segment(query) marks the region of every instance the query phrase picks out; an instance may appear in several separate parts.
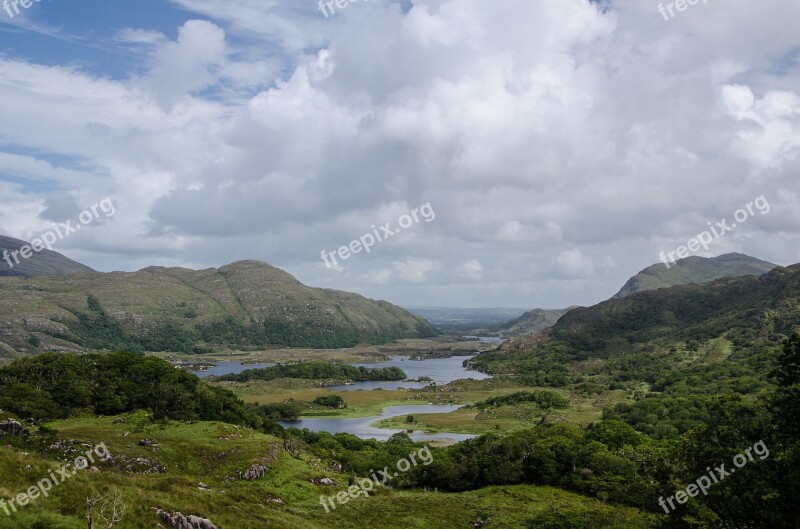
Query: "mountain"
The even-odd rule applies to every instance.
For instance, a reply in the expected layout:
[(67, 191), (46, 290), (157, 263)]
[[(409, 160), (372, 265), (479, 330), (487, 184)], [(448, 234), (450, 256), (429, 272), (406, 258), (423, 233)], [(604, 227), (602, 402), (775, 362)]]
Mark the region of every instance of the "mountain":
[(565, 314), (576, 307), (572, 307), (565, 309), (558, 309), (554, 310), (542, 309), (534, 309), (510, 321), (498, 325), (495, 330), (509, 336), (517, 336), (541, 331), (551, 327)]
[(55, 275), (65, 275), (84, 272), (95, 272), (91, 268), (70, 259), (57, 252), (45, 249), (38, 253), (34, 252), (28, 259), (19, 258), (18, 264), (12, 253), (29, 244), (24, 241), (0, 235), (0, 276), (9, 276), (32, 277)]
[(778, 267), (763, 275), (721, 279), (711, 282), (640, 292), (631, 296), (608, 300), (592, 307), (574, 309), (560, 318), (553, 328), (541, 333), (510, 339), (496, 350), (481, 354), (471, 362), (471, 367), (490, 373), (523, 375), (532, 384), (562, 386), (590, 377), (593, 383), (643, 383), (660, 391), (686, 381), (697, 391), (753, 391), (766, 383), (772, 362), (784, 339), (800, 329), (800, 264), (786, 268)]
[(460, 329), (467, 330), (490, 327), (520, 316), (526, 309), (504, 308), (463, 308), (408, 306), (407, 309), (411, 312), (426, 319), (438, 328), (456, 330)]
[(217, 269), (195, 270), (153, 267), (132, 273), (89, 273), (58, 277), (53, 276), (32, 278), (0, 277), (0, 356), (13, 356), (12, 352), (102, 350), (206, 352), (214, 348), (262, 349), (274, 346), (327, 348), (349, 347), (361, 343), (383, 343), (395, 339), (432, 336), (438, 333), (429, 323), (388, 302), (371, 300), (357, 294), (305, 286), (288, 273), (261, 262), (242, 261)]
[(731, 253), (712, 258), (693, 256), (680, 260), (668, 267), (662, 263), (653, 265), (643, 270), (631, 278), (613, 298), (621, 298), (639, 292), (687, 284), (702, 283), (729, 277), (739, 277), (749, 275), (762, 275), (778, 266), (743, 254)]

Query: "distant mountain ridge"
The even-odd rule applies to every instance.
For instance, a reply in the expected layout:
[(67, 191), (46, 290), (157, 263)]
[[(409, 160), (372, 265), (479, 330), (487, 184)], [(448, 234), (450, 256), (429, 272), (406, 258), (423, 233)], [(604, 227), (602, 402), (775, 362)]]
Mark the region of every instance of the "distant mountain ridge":
[(396, 339), (433, 336), (438, 333), (428, 322), (389, 302), (371, 300), (354, 293), (308, 287), (284, 271), (258, 261), (241, 261), (226, 266), (197, 271), (180, 268), (149, 267), (134, 273), (115, 272), (29, 278), (0, 277), (0, 357), (45, 350), (58, 351), (109, 350), (207, 352), (215, 348), (254, 349), (276, 346), (324, 348), (350, 347), (362, 343), (382, 343)]
[(653, 265), (643, 270), (631, 278), (614, 297), (618, 299), (639, 292), (688, 284), (698, 284), (725, 278), (738, 277), (750, 275), (761, 275), (775, 269), (778, 265), (739, 253), (729, 253), (717, 257), (709, 258), (693, 256), (680, 260), (668, 267), (662, 263)]
[(465, 329), (488, 328), (508, 321), (518, 317), (524, 313), (526, 309), (512, 308), (464, 308), (442, 307), (406, 306), (405, 308), (414, 314), (424, 318), (438, 328), (449, 329)]
[[(40, 252), (34, 252), (30, 258), (23, 259), (18, 254), (19, 264), (11, 254), (29, 243), (14, 238), (0, 235), (0, 276), (9, 276), (32, 277), (55, 275), (65, 275), (86, 272), (95, 272), (91, 268), (68, 258), (57, 252), (45, 249)], [(9, 252), (8, 258), (13, 266), (9, 266), (8, 262), (5, 257), (3, 252)]]
[(537, 332), (544, 330), (551, 327), (565, 314), (577, 307), (573, 306), (565, 309), (534, 309), (525, 313), (519, 317), (497, 326), (495, 330), (509, 336), (515, 336)]

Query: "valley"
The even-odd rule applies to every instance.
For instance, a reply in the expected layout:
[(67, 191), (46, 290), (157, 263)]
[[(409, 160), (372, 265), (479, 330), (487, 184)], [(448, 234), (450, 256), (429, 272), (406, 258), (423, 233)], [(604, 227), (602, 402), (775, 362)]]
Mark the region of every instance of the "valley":
[[(791, 441), (769, 429), (789, 411), (763, 415), (791, 397), (792, 385), (778, 386), (771, 376), (776, 366), (789, 365), (800, 336), (785, 341), (800, 325), (800, 265), (755, 274), (646, 290), (567, 311), (550, 326), (522, 336), (478, 337), (487, 321), (462, 322), (456, 333), (445, 320), (426, 337), (379, 339), (352, 347), (298, 348), (275, 345), (265, 348), (211, 347), (211, 351), (81, 352), (36, 352), (9, 358), (0, 370), (0, 410), (32, 435), (2, 436), (9, 444), (0, 454), (10, 472), (1, 476), (0, 497), (11, 495), (20, 485), (20, 466), (42, 472), (64, 446), (105, 442), (114, 457), (96, 465), (94, 480), (81, 473), (68, 486), (53, 492), (53, 501), (37, 503), (14, 520), (23, 527), (39, 524), (78, 529), (69, 512), (70, 494), (91, 494), (101, 482), (141, 506), (175, 505), (213, 519), (218, 528), (236, 518), (236, 527), (255, 527), (268, 518), (273, 527), (348, 527), (363, 513), (356, 498), (337, 507), (334, 517), (319, 505), (318, 495), (335, 495), (360, 476), (424, 445), (432, 451), (432, 463), (409, 471), (363, 503), (387, 505), (386, 527), (401, 527), (405, 523), (481, 524), (490, 519), (493, 527), (569, 527), (573, 520), (584, 520), (577, 528), (662, 528), (656, 492), (691, 476), (692, 461), (674, 464), (688, 450), (704, 450), (697, 435), (716, 435), (716, 428), (743, 430), (731, 442), (763, 438), (786, 458), (792, 458)], [(119, 313), (90, 290), (86, 309), (98, 316), (78, 319), (90, 336), (107, 335)], [(747, 471), (751, 474), (768, 471), (776, 484), (786, 479), (780, 468), (764, 463)], [(705, 516), (712, 528), (715, 516), (698, 503), (678, 518)], [(168, 490), (157, 501), (146, 492), (130, 490), (141, 486)], [(129, 515), (143, 524), (153, 516), (142, 506)], [(562, 505), (555, 519), (545, 506), (554, 501)], [(743, 421), (733, 410), (749, 410), (754, 419)], [(97, 283), (98, 276), (72, 279)], [(476, 502), (468, 509), (455, 509), (464, 502)], [(541, 312), (530, 312), (539, 323)]]

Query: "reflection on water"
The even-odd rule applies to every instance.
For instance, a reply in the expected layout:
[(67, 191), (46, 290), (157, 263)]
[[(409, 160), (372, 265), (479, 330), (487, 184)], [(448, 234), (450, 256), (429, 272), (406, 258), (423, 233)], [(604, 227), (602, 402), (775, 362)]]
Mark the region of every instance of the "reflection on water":
[[(346, 391), (384, 389), (388, 390), (401, 388), (414, 389), (424, 388), (434, 382), (439, 386), (460, 379), (487, 379), (491, 376), (463, 368), (463, 362), (472, 356), (456, 356), (448, 358), (435, 358), (423, 360), (412, 360), (403, 356), (392, 356), (389, 361), (366, 364), (350, 364), (359, 367), (374, 368), (397, 367), (405, 372), (409, 379), (428, 377), (432, 381), (420, 382), (392, 381), (377, 381), (357, 382), (350, 385), (328, 387), (329, 390)], [(386, 407), (381, 415), (372, 417), (355, 419), (329, 418), (307, 418), (296, 421), (278, 421), (282, 426), (334, 433), (349, 433), (365, 439), (388, 440), (392, 435), (401, 431), (376, 428), (370, 424), (384, 418), (412, 414), (437, 413), (448, 413), (461, 407), (454, 405), (407, 405)], [(275, 364), (242, 364), (238, 362), (220, 362), (207, 370), (195, 373), (201, 378), (213, 375), (237, 374), (247, 369), (269, 367)], [(474, 435), (449, 433), (432, 434), (414, 433), (410, 436), (416, 441), (448, 440), (461, 441), (475, 437)]]
[(204, 378), (210, 376), (219, 376), (229, 374), (238, 374), (246, 370), (270, 367), (274, 366), (276, 364), (243, 364), (239, 362), (222, 361), (215, 364), (207, 369), (200, 371), (191, 371), (200, 378)]
[[(296, 421), (276, 421), (285, 428), (295, 427), (301, 429), (308, 429), (315, 432), (324, 431), (334, 434), (339, 433), (349, 433), (363, 439), (375, 439), (383, 441), (387, 440), (393, 435), (404, 430), (379, 429), (370, 424), (389, 417), (430, 413), (447, 413), (460, 409), (460, 405), (405, 405), (403, 406), (391, 406), (384, 409), (381, 415), (371, 417), (352, 419), (330, 418), (306, 418)], [(475, 437), (475, 435), (450, 433), (428, 434), (417, 432), (409, 435), (415, 441), (447, 440), (462, 441)]]
[[(491, 376), (475, 371), (470, 371), (463, 367), (463, 362), (472, 356), (464, 357), (438, 358), (422, 360), (411, 360), (407, 357), (393, 356), (389, 361), (369, 364), (351, 364), (357, 367), (376, 368), (397, 367), (403, 370), (409, 379), (415, 380), (421, 377), (428, 377), (438, 385), (446, 384), (455, 380), (471, 378), (478, 380), (491, 378)], [(369, 390), (380, 388), (389, 390), (401, 388), (418, 389), (428, 386), (432, 382), (378, 381), (366, 381), (343, 386), (335, 386), (330, 389), (342, 391)]]
[[(468, 370), (461, 364), (472, 356), (456, 356), (448, 358), (437, 358), (422, 360), (411, 360), (407, 357), (399, 356), (394, 356), (389, 360), (384, 362), (363, 364), (349, 364), (357, 367), (376, 368), (397, 367), (403, 370), (409, 379), (415, 380), (421, 377), (428, 377), (438, 385), (446, 384), (455, 380), (472, 378), (478, 380), (491, 378), (491, 376), (475, 371)], [(333, 386), (328, 389), (340, 391), (369, 390), (380, 388), (388, 390), (401, 388), (412, 389), (419, 389), (428, 386), (432, 382), (380, 381), (364, 381), (347, 385)], [(237, 362), (220, 362), (206, 370), (195, 372), (198, 377), (203, 378), (213, 375), (238, 374), (245, 370), (275, 366), (275, 364), (244, 364)]]

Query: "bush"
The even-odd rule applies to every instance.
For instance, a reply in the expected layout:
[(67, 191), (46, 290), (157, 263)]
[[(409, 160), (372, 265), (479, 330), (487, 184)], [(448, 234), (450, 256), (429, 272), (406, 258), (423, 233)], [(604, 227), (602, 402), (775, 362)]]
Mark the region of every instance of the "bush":
[(322, 406), (330, 408), (337, 409), (345, 408), (346, 404), (344, 400), (341, 396), (335, 395), (329, 396), (322, 396), (314, 399), (313, 403)]

